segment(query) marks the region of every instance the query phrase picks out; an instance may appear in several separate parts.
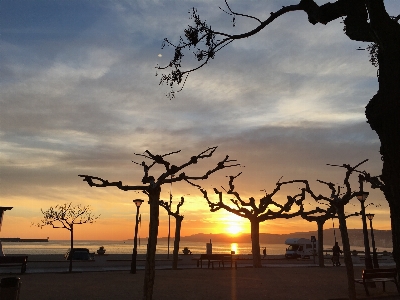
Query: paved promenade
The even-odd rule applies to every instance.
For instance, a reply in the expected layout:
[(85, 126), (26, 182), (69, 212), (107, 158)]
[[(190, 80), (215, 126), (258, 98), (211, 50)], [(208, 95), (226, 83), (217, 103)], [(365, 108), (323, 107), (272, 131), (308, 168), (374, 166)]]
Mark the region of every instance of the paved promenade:
[[(157, 255), (157, 265), (153, 300), (185, 299), (190, 300), (210, 299), (249, 300), (267, 299), (276, 300), (298, 299), (337, 300), (347, 299), (347, 285), (346, 270), (344, 266), (332, 267), (326, 259), (327, 268), (318, 268), (311, 260), (287, 260), (277, 256), (263, 260), (263, 268), (255, 269), (251, 267), (251, 261), (247, 259), (239, 260), (238, 269), (228, 267), (211, 269), (197, 267), (196, 255), (188, 256), (180, 256), (179, 270), (171, 270), (172, 262), (162, 255)], [(27, 273), (22, 275), (15, 273), (13, 268), (1, 268), (0, 278), (12, 276), (19, 276), (22, 282), (20, 300), (35, 299), (45, 300), (82, 299), (142, 299), (144, 274), (144, 256), (138, 256), (138, 269), (137, 274), (129, 274), (130, 264), (129, 255), (109, 255), (107, 256), (96, 256), (93, 262), (74, 262), (74, 273), (67, 273), (68, 263), (59, 259), (55, 256), (30, 256), (28, 266)], [(370, 299), (400, 299), (393, 283), (386, 283), (386, 293), (383, 293), (381, 284), (372, 289)], [(367, 299), (362, 285), (356, 284), (356, 291), (359, 299)], [(356, 277), (360, 277), (363, 266), (356, 264), (355, 271)], [(388, 266), (393, 266), (393, 263), (387, 262)]]
[[(131, 262), (131, 255), (125, 254), (108, 254), (104, 255), (96, 255), (94, 261), (73, 261), (73, 270), (78, 272), (117, 271), (125, 271), (130, 270)], [(63, 255), (32, 255), (28, 257), (27, 273), (36, 273), (63, 272), (67, 271), (70, 263), (64, 259)], [(301, 260), (286, 260), (282, 254), (281, 256), (269, 256), (261, 261), (264, 266), (288, 267), (295, 266), (315, 266), (313, 259)], [(197, 268), (197, 261), (200, 255), (179, 255), (178, 267), (181, 269), (188, 269)], [(172, 254), (168, 256), (166, 255), (156, 255), (156, 269), (172, 269)], [(251, 255), (239, 255), (236, 260), (238, 267), (252, 267), (252, 262)], [(144, 270), (145, 266), (145, 254), (137, 255), (137, 270)], [(18, 272), (18, 267), (12, 268), (8, 267), (3, 269), (0, 265), (0, 273), (5, 272)], [(207, 268), (207, 264), (203, 262), (203, 268)], [(326, 263), (329, 264), (329, 259)]]
[[(73, 270), (79, 272), (117, 271), (126, 271), (130, 270), (131, 260), (131, 255), (127, 254), (107, 254), (103, 255), (96, 255), (94, 261), (73, 261)], [(67, 271), (69, 266), (69, 261), (65, 260), (63, 255), (30, 255), (28, 258), (27, 273), (54, 273)], [(263, 259), (261, 264), (265, 267), (311, 267), (319, 265), (317, 256), (314, 263), (313, 258), (301, 260), (291, 259), (287, 259), (282, 255), (270, 255)], [(179, 255), (178, 267), (181, 269), (190, 269), (197, 268), (197, 261), (200, 255)], [(172, 265), (172, 253), (169, 257), (165, 254), (156, 255), (156, 269), (171, 269)], [(252, 255), (237, 255), (237, 264), (239, 268), (252, 266)], [(144, 270), (145, 264), (145, 255), (140, 253), (137, 257), (137, 270)], [(0, 267), (0, 273), (19, 273), (19, 267)], [(380, 266), (394, 266), (394, 261), (390, 256), (385, 259), (380, 260)], [(359, 259), (359, 257), (355, 257), (352, 263), (356, 266), (364, 266), (364, 261)], [(330, 267), (331, 261), (326, 257), (325, 265)], [(207, 265), (203, 263), (203, 268), (207, 268)]]

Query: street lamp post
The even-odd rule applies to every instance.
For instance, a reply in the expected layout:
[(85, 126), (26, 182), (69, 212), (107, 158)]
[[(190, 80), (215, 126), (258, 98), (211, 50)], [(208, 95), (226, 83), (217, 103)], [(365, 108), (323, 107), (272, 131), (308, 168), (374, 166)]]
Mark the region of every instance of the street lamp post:
[(371, 237), (372, 241), (373, 255), (373, 267), (375, 268), (379, 268), (378, 260), (377, 255), (375, 244), (374, 233), (373, 231), (372, 220), (374, 216), (374, 214), (369, 214), (371, 213), (365, 215), (370, 221)]
[(363, 191), (363, 183), (364, 177), (360, 174), (359, 177), (360, 190), (356, 195), (357, 199), (360, 201), (361, 205), (361, 212), (363, 227), (364, 242), (365, 252), (365, 263), (366, 269), (373, 269), (372, 261), (370, 251), (367, 227), (365, 209), (365, 201), (370, 193)]
[(134, 245), (133, 249), (131, 265), (131, 269), (130, 273), (132, 274), (136, 274), (136, 265), (137, 247), (137, 239), (138, 225), (139, 211), (140, 205), (145, 201), (140, 199), (136, 199), (132, 201), (135, 203), (137, 209), (136, 216), (135, 230), (134, 239)]
[[(4, 211), (9, 210), (10, 210), (14, 207), (1, 207), (0, 205), (0, 230), (1, 232), (1, 228), (3, 219)], [(2, 244), (0, 239), (0, 256), (3, 256), (4, 254), (2, 248)]]
[[(167, 238), (168, 246), (167, 244), (168, 250), (167, 259), (169, 259), (170, 249), (170, 229), (171, 221), (171, 217), (170, 213), (168, 213), (168, 240)], [(172, 200), (172, 195), (170, 192), (169, 212), (170, 210), (171, 210)]]

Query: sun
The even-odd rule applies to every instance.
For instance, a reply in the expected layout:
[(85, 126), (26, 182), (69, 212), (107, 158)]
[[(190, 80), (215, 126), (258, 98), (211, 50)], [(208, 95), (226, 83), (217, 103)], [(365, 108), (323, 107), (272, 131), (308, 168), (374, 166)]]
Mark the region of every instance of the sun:
[(227, 229), (227, 233), (231, 234), (232, 235), (236, 235), (242, 231), (242, 230), (241, 226), (237, 224), (232, 224), (232, 223), (228, 225)]
[(225, 222), (224, 231), (228, 234), (232, 235), (236, 235), (240, 233), (243, 233), (244, 230), (243, 225), (243, 218), (240, 217), (234, 214), (227, 214), (225, 218)]
[(249, 227), (247, 223), (249, 223), (248, 220), (235, 214), (226, 211), (222, 211), (217, 213), (212, 221), (215, 225), (215, 229), (217, 232), (232, 236), (237, 236), (246, 232), (248, 232)]

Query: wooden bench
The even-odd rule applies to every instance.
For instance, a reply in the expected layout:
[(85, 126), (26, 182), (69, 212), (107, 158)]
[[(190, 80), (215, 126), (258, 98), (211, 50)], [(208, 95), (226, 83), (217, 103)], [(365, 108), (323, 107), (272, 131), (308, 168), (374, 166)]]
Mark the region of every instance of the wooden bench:
[(2, 265), (9, 267), (19, 265), (21, 265), (21, 274), (25, 273), (28, 259), (28, 256), (0, 256), (0, 266), (4, 266)]
[(233, 260), (233, 256), (230, 254), (201, 254), (200, 257), (197, 262), (197, 267), (201, 267), (202, 269), (202, 264), (203, 260), (207, 260), (208, 264), (208, 268), (209, 268), (211, 264), (212, 269), (214, 269), (214, 264), (218, 263), (219, 268), (222, 264), (223, 269), (225, 266), (225, 262), (230, 262), (232, 269), (233, 263), (235, 267), (236, 270), (237, 266), (237, 261)]
[(367, 287), (368, 283), (375, 282), (382, 282), (383, 287), (383, 291), (385, 291), (385, 283), (388, 282), (394, 282), (397, 288), (397, 290), (400, 294), (400, 289), (397, 278), (397, 272), (396, 268), (390, 268), (386, 269), (364, 269), (362, 275), (362, 279), (355, 279), (355, 282), (358, 283), (363, 284), (367, 295), (369, 296), (369, 292)]

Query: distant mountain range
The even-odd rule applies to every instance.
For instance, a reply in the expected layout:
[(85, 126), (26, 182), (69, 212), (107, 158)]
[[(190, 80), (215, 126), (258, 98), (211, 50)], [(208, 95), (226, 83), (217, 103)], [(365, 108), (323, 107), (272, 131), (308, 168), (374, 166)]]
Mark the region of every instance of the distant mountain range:
[[(188, 242), (186, 241), (201, 242), (209, 242), (210, 240), (215, 242), (238, 243), (247, 243), (251, 242), (250, 234), (243, 234), (235, 236), (224, 234), (209, 234), (199, 233), (193, 235), (181, 237), (181, 241)], [(276, 234), (260, 233), (260, 243), (265, 244), (284, 244), (286, 239), (291, 238), (309, 238), (312, 236), (318, 237), (317, 231), (310, 231), (306, 232), (298, 232), (287, 234)], [(374, 234), (376, 247), (392, 248), (392, 234), (390, 230), (374, 230)], [(362, 229), (349, 229), (348, 231), (350, 243), (351, 246), (364, 246), (364, 238)], [(324, 229), (324, 245), (333, 245), (335, 240), (335, 235), (337, 240), (341, 245), (341, 238), (340, 229)], [(371, 246), (371, 240), (370, 231), (368, 231), (368, 235), (370, 244)], [(158, 239), (167, 239), (167, 237), (162, 237)], [(171, 240), (173, 240), (172, 236)]]

